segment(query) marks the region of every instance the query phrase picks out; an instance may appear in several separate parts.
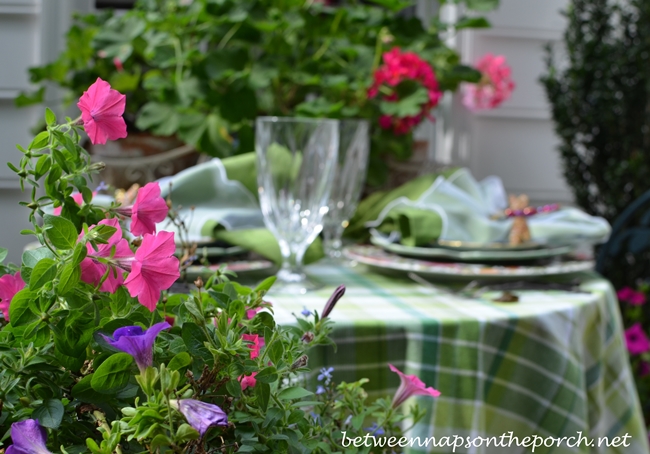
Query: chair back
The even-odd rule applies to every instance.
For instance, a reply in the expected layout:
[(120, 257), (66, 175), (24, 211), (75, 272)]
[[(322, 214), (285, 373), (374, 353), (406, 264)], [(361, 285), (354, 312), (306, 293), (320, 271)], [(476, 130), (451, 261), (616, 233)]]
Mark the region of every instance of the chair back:
[(625, 285), (633, 286), (638, 278), (650, 278), (650, 189), (644, 193), (623, 211), (617, 218), (612, 227), (612, 232), (607, 242), (600, 247), (597, 255), (596, 270), (611, 281), (617, 289)]

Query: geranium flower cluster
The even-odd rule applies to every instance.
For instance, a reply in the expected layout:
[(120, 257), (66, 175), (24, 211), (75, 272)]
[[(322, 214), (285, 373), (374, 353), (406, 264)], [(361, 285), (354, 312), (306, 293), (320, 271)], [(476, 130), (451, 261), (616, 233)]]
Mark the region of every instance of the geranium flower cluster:
[(498, 56), (488, 53), (480, 59), (477, 65), (477, 69), (481, 72), (482, 76), (481, 80), (476, 84), (464, 84), (462, 87), (462, 102), (465, 107), (472, 111), (492, 109), (497, 107), (509, 98), (515, 87), (515, 84), (511, 77), (511, 67), (507, 64), (505, 56), (500, 55)]
[(427, 100), (420, 105), (420, 109), (417, 114), (400, 117), (383, 114), (378, 122), (383, 129), (392, 129), (397, 136), (409, 133), (427, 117), (431, 119), (429, 112), (437, 105), (442, 95), (433, 68), (417, 54), (413, 52), (403, 52), (397, 47), (383, 54), (384, 64), (375, 71), (373, 83), (368, 92), (368, 97), (373, 98), (380, 95), (385, 102), (400, 102), (400, 97), (396, 88), (405, 81), (413, 81), (423, 86), (427, 91)]

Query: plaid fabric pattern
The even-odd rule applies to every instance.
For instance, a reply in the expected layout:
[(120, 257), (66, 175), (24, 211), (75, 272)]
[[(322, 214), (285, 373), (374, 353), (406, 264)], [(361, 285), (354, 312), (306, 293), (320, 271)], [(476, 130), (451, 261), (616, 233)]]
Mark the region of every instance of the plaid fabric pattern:
[[(555, 437), (579, 437), (578, 432), (594, 441), (594, 446), (569, 447), (565, 444), (535, 448), (535, 453), (649, 453), (648, 440), (628, 359), (616, 297), (610, 283), (594, 274), (582, 273), (583, 288), (590, 293), (574, 293), (559, 291), (518, 291), (519, 303), (498, 303), (491, 301), (498, 293), (485, 293), (479, 298), (469, 298), (419, 284), (404, 278), (371, 273), (364, 265), (352, 268), (317, 265), (310, 268), (311, 274), (327, 284), (323, 290), (298, 296), (269, 293), (268, 300), (273, 302), (276, 321), (281, 324), (291, 324), (304, 308), (320, 311), (336, 285), (345, 284), (348, 290), (331, 315), (336, 324), (333, 338), (338, 348), (336, 354), (331, 348), (315, 350), (310, 356), (310, 367), (333, 366), (335, 381), (353, 381), (365, 377), (371, 379), (366, 387), (371, 397), (392, 395), (400, 383), (397, 375), (389, 371), (387, 364), (391, 363), (408, 374), (415, 374), (442, 393), (438, 399), (417, 397), (417, 403), (427, 410), (427, 416), (408, 433), (409, 437), (451, 437), (499, 437), (510, 432), (521, 441), (526, 436)], [(530, 447), (516, 446), (513, 441), (510, 447), (476, 446), (457, 448), (455, 452), (477, 454), (532, 452)], [(396, 448), (409, 454), (453, 452), (451, 447), (420, 447)], [(628, 447), (598, 446), (598, 437), (626, 436)]]

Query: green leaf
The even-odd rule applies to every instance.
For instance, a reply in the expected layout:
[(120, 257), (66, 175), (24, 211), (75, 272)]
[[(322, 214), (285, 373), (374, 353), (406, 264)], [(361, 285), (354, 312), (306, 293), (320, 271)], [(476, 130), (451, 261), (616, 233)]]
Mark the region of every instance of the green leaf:
[(277, 279), (277, 277), (276, 276), (272, 276), (265, 279), (255, 288), (255, 292), (263, 292), (265, 293), (270, 289)]
[(42, 103), (44, 98), (45, 85), (38, 90), (34, 92), (21, 92), (18, 97), (15, 98), (14, 103), (16, 107), (22, 107)]
[(55, 278), (57, 269), (57, 263), (52, 259), (46, 258), (39, 261), (32, 271), (29, 281), (29, 287), (33, 290), (37, 290), (44, 286), (46, 283), (50, 282)]
[(313, 393), (301, 387), (297, 386), (293, 387), (287, 388), (281, 391), (277, 397), (281, 400), (289, 400), (300, 399), (309, 396), (313, 395)]
[(107, 398), (106, 396), (94, 391), (91, 385), (93, 374), (84, 377), (73, 387), (71, 391), (74, 398), (82, 402), (97, 404), (105, 402)]
[(150, 452), (158, 452), (158, 448), (163, 447), (167, 447), (171, 446), (172, 441), (166, 435), (162, 434), (158, 434), (150, 441), (149, 448)]
[(45, 120), (47, 125), (49, 126), (53, 126), (56, 122), (56, 116), (51, 109), (46, 107), (45, 114)]
[(69, 263), (65, 265), (61, 274), (58, 286), (58, 290), (61, 295), (65, 294), (72, 290), (80, 280), (81, 272), (80, 266), (72, 263)]
[(74, 224), (68, 220), (59, 216), (45, 215), (44, 218), (44, 225), (45, 233), (50, 241), (56, 248), (64, 250), (73, 249), (76, 245), (78, 234)]
[(278, 376), (276, 368), (272, 366), (263, 369), (255, 376), (256, 382), (268, 383), (272, 383), (278, 380)]
[(466, 5), (469, 9), (477, 11), (490, 11), (496, 8), (499, 4), (499, 0), (465, 0)]
[(30, 150), (35, 149), (39, 149), (44, 147), (48, 145), (50, 135), (48, 131), (43, 131), (36, 135), (36, 136), (30, 144), (28, 148)]
[(178, 427), (176, 434), (176, 441), (185, 441), (199, 438), (199, 433), (187, 423), (183, 423)]
[(42, 155), (38, 160), (36, 164), (34, 172), (35, 172), (34, 177), (37, 181), (45, 175), (49, 170), (51, 166), (51, 160), (49, 155)]
[(186, 352), (180, 352), (173, 357), (169, 362), (167, 368), (171, 370), (179, 370), (188, 366), (192, 363), (192, 359), (190, 355)]
[(257, 383), (255, 387), (255, 394), (258, 400), (259, 407), (263, 413), (267, 410), (270, 397), (270, 385), (266, 383)]
[(38, 315), (33, 313), (30, 308), (30, 301), (38, 297), (35, 293), (28, 289), (23, 289), (13, 296), (9, 309), (10, 321), (12, 326), (16, 327), (30, 324), (38, 319)]
[(78, 243), (75, 247), (73, 254), (73, 259), (72, 264), (77, 265), (79, 265), (87, 255), (87, 246), (81, 243)]
[(234, 397), (238, 397), (241, 395), (241, 391), (242, 391), (240, 382), (236, 380), (231, 380), (226, 383), (226, 388), (229, 394)]
[(101, 393), (112, 394), (124, 387), (128, 382), (131, 376), (131, 367), (133, 363), (133, 357), (126, 353), (116, 353), (102, 363), (93, 375), (91, 385), (94, 390)]
[(36, 249), (25, 251), (22, 256), (22, 262), (24, 267), (30, 268), (34, 268), (38, 262), (45, 258), (54, 258), (54, 254), (46, 247), (41, 247)]
[(40, 425), (47, 428), (57, 429), (61, 423), (64, 413), (64, 407), (61, 401), (57, 399), (46, 399), (41, 406), (34, 410), (31, 417), (37, 420)]
[(8, 252), (9, 251), (5, 248), (0, 248), (0, 263), (2, 262), (6, 259)]
[(455, 27), (457, 30), (469, 28), (488, 28), (492, 25), (483, 17), (461, 17), (455, 25)]

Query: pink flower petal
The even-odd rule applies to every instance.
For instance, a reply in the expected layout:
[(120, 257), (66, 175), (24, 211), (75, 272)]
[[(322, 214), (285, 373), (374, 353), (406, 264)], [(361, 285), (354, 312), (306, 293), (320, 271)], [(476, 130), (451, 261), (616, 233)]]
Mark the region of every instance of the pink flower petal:
[(85, 130), (93, 144), (105, 144), (107, 140), (115, 140), (127, 136), (126, 124), (122, 116), (125, 110), (126, 96), (111, 88), (109, 83), (99, 78), (83, 94), (77, 104), (82, 113), (82, 118)]
[(21, 277), (20, 272), (17, 272), (15, 275), (7, 274), (0, 277), (0, 310), (3, 314), (6, 320), (9, 321), (9, 309), (11, 301), (15, 295), (17, 293), (25, 287), (25, 283)]
[(140, 236), (146, 233), (153, 234), (156, 230), (155, 224), (162, 221), (166, 218), (168, 211), (168, 207), (166, 201), (160, 196), (161, 192), (159, 184), (156, 182), (150, 183), (139, 189), (136, 200), (132, 208), (132, 220), (130, 228), (133, 235)]
[(437, 397), (441, 394), (439, 391), (431, 387), (427, 387), (416, 375), (406, 375), (391, 364), (389, 364), (389, 369), (399, 375), (401, 382), (400, 386), (396, 392), (392, 404), (393, 408), (397, 408), (401, 404), (410, 397), (416, 395), (423, 395)]

